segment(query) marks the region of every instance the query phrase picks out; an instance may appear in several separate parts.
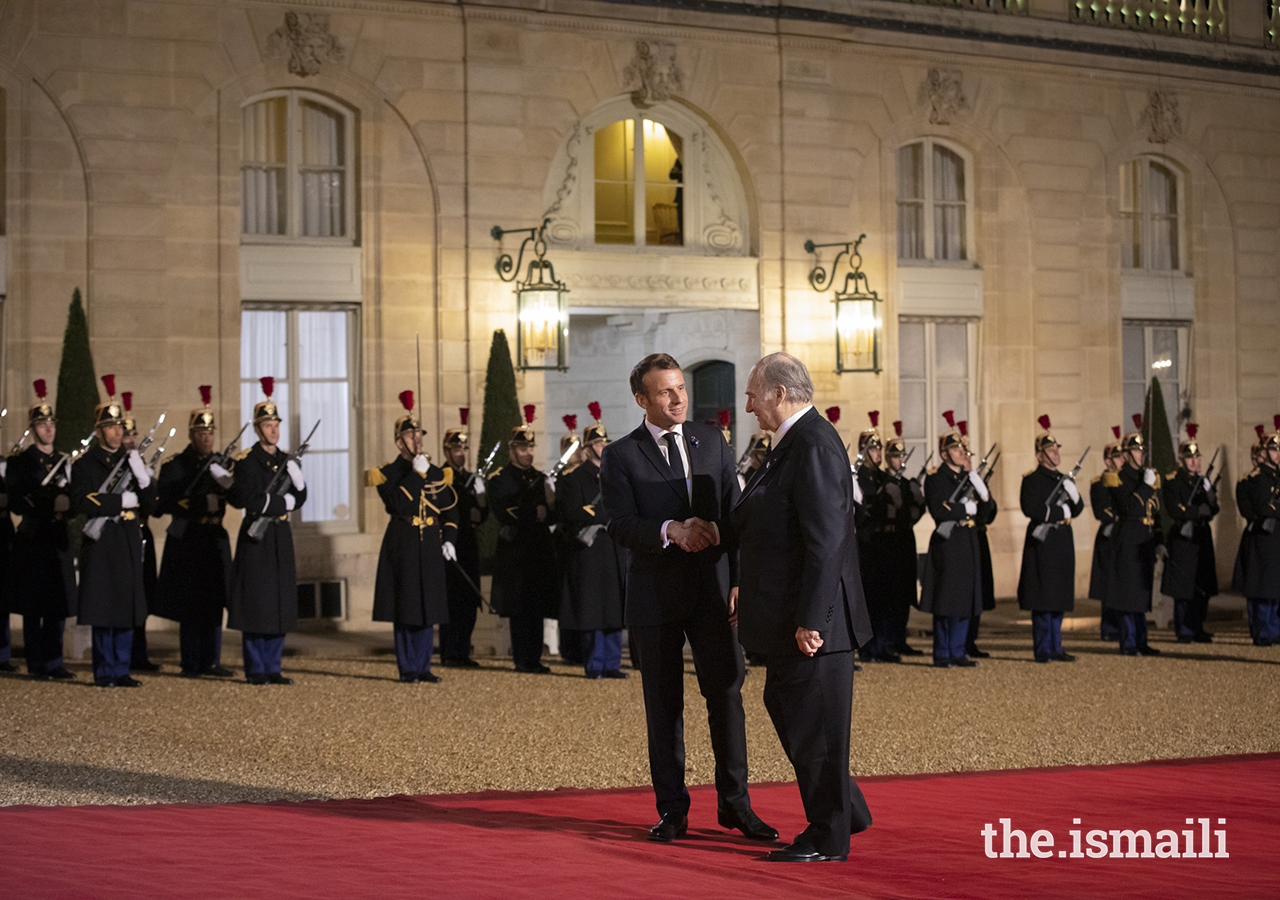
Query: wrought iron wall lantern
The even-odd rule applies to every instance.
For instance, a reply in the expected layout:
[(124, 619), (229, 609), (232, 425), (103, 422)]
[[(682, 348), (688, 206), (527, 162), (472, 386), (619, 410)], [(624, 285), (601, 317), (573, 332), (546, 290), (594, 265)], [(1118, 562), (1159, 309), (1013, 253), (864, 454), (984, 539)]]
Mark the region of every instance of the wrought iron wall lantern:
[[(523, 370), (567, 370), (568, 330), (569, 324), (565, 296), (568, 292), (567, 286), (556, 279), (551, 262), (546, 259), (545, 231), (550, 221), (548, 217), (540, 226), (522, 229), (505, 229), (496, 225), (490, 231), (491, 237), (498, 242), (507, 234), (526, 234), (514, 261), (510, 253), (501, 253), (494, 266), (502, 281), (516, 283), (518, 327), (517, 332), (517, 353), (518, 367)], [(521, 273), (525, 254), (530, 248), (532, 253), (523, 281), (517, 280)]]
[[(807, 253), (815, 254), (814, 266), (808, 276), (809, 282), (815, 291), (821, 293), (833, 288), (842, 265), (847, 265), (849, 271), (845, 274), (842, 286), (834, 295), (837, 372), (881, 372), (881, 343), (883, 331), (882, 301), (876, 292), (870, 289), (866, 274), (861, 271), (862, 260), (859, 249), (866, 234), (861, 234), (856, 242), (816, 244), (811, 240), (806, 241), (804, 248)], [(830, 272), (823, 268), (815, 256), (818, 249), (841, 247), (831, 265)]]

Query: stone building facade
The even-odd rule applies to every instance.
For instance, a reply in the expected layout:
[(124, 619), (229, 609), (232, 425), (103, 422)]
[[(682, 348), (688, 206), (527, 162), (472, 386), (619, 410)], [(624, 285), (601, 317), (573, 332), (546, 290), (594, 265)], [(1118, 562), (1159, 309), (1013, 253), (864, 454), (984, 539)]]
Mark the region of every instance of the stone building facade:
[[(197, 406), (196, 385), (211, 382), (224, 434), (234, 433), (263, 373), (276, 376), (288, 397), (287, 443), (322, 416), (311, 479), (329, 484), (297, 529), (302, 578), (345, 585), (344, 627), (368, 627), (383, 510), (358, 473), (391, 457), (397, 393), (416, 384), (415, 334), (421, 336), (423, 408), (431, 445), (468, 405), (476, 435), (491, 332), (517, 329), (514, 291), (495, 274), (491, 226), (528, 227), (549, 217), (548, 256), (570, 289), (569, 370), (519, 373), (520, 401), (537, 404), (546, 447), (560, 434), (560, 417), (599, 399), (615, 434), (639, 421), (623, 382), (639, 353), (671, 349), (719, 395), (738, 396), (734, 441), (753, 430), (739, 399), (751, 360), (784, 347), (806, 361), (816, 377), (819, 407), (842, 406), (841, 430), (852, 441), (873, 408), (927, 449), (948, 406), (968, 421), (976, 443), (1005, 450), (994, 484), (1002, 511), (991, 533), (998, 594), (1013, 594), (1025, 520), (1017, 509), (1018, 475), (1032, 467), (1036, 416), (1048, 413), (1068, 458), (1093, 445), (1085, 474), (1098, 472), (1100, 452), (1154, 370), (1200, 426), (1203, 443), (1224, 448), (1226, 484), (1245, 470), (1254, 427), (1280, 410), (1280, 62), (1274, 1), (1080, 0), (711, 2), (419, 2), (407, 0), (0, 0), (0, 132), (3, 149), (3, 405), (25, 409), (33, 377), (55, 381), (67, 303), (75, 287), (84, 289), (96, 366), (133, 392), (142, 419)], [(850, 242), (862, 234), (862, 271), (882, 299), (880, 372), (837, 373), (832, 296), (809, 285), (815, 244)], [(1240, 526), (1227, 491), (1218, 531), (1220, 575), (1227, 579)], [(1087, 583), (1091, 527), (1077, 529), (1079, 593)]]

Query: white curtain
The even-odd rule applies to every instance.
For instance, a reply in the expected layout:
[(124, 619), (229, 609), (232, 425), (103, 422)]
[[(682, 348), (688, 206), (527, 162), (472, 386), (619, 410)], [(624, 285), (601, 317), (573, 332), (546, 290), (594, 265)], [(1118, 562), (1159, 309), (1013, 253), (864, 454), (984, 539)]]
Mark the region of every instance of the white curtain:
[(964, 161), (959, 155), (944, 147), (935, 145), (933, 151), (934, 223), (934, 258), (941, 260), (962, 260), (967, 258), (965, 219)]
[(1148, 198), (1151, 228), (1151, 268), (1158, 270), (1171, 270), (1179, 268), (1178, 249), (1176, 178), (1171, 170), (1152, 162), (1149, 166)]
[(924, 190), (922, 145), (918, 143), (899, 148), (897, 156), (898, 255), (902, 259), (919, 259), (924, 257)]
[(252, 235), (282, 235), (286, 233), (287, 101), (283, 96), (255, 102), (242, 110), (242, 233)]
[(350, 448), (351, 444), (351, 408), (347, 358), (349, 314), (341, 311), (298, 311), (297, 316), (298, 351), (298, 402), (300, 427), (307, 431), (319, 420), (319, 424), (305, 460), (308, 472), (309, 500), (302, 510), (303, 521), (341, 521), (351, 518)]
[(300, 101), (302, 143), (299, 170), (302, 202), (302, 236), (340, 237), (345, 234), (345, 157), (343, 117), (334, 110), (308, 101)]

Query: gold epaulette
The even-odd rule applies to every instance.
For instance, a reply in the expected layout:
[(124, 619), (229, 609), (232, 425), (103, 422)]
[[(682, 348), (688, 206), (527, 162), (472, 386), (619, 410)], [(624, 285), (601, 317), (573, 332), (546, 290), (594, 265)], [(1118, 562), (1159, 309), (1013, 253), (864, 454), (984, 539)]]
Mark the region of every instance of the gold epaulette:
[(234, 456), (234, 460), (238, 462), (244, 460), (248, 456), (252, 449), (252, 447), (244, 449)]
[(1162, 486), (1163, 482), (1161, 476), (1157, 473), (1155, 477), (1155, 482), (1152, 486), (1153, 490), (1159, 490)]
[(929, 470), (928, 474), (931, 475), (938, 473), (939, 467), (935, 466), (935, 467)]
[(1121, 482), (1120, 475), (1116, 472), (1107, 471), (1100, 476), (1105, 487), (1112, 488), (1120, 486)]
[(1177, 474), (1177, 470), (1174, 470), (1163, 477), (1167, 481), (1172, 481), (1176, 479)]
[(364, 475), (365, 487), (376, 487), (385, 483), (387, 479), (381, 468), (373, 468), (365, 471)]
[(452, 487), (454, 480), (454, 471), (451, 466), (444, 468), (443, 472), (444, 476), (443, 479), (443, 483)]
[(581, 463), (576, 463), (567, 467), (562, 471), (561, 476), (568, 475), (575, 471), (580, 467)]
[(490, 472), (490, 473), (486, 480), (487, 481), (491, 480), (499, 476), (503, 472), (504, 467), (499, 467)]

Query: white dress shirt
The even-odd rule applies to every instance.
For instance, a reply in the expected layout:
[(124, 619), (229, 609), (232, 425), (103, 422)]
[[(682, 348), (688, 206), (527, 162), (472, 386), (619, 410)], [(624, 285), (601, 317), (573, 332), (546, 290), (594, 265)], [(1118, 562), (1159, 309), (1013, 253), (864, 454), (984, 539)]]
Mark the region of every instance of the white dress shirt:
[[(688, 451), (683, 434), (683, 423), (678, 423), (667, 429), (663, 429), (649, 422), (646, 417), (645, 426), (655, 441), (664, 460), (670, 465), (668, 455), (669, 447), (664, 435), (671, 433), (677, 436), (675, 443), (679, 450), (684, 469), (687, 494), (691, 503), (692, 495), (692, 474)], [(662, 523), (661, 532), (662, 543), (664, 550), (670, 543), (667, 534), (667, 529), (672, 520), (667, 520)]]
[(786, 433), (796, 422), (810, 410), (814, 408), (812, 404), (808, 404), (791, 416), (784, 420), (777, 430), (775, 431), (771, 441), (771, 447), (777, 447), (781, 442)]

